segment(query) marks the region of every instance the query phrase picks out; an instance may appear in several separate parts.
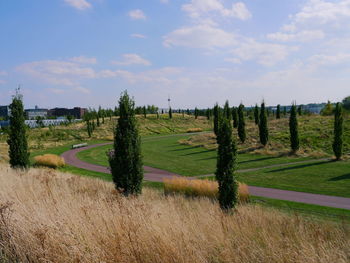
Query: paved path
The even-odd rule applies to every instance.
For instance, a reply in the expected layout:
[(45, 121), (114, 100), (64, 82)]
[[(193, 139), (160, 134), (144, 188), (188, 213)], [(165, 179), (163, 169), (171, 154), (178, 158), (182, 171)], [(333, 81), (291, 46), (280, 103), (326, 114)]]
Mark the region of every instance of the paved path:
[[(249, 192), (251, 195), (284, 200), (305, 203), (339, 208), (350, 209), (350, 198), (323, 195), (300, 192), (269, 188), (249, 186)], [(110, 173), (109, 167), (88, 163), (80, 160), (76, 157), (76, 153), (97, 147), (112, 144), (110, 143), (103, 143), (88, 146), (81, 148), (73, 149), (63, 153), (62, 156), (65, 160), (67, 164), (84, 169), (104, 173)], [(148, 181), (161, 182), (166, 178), (171, 178), (178, 175), (167, 171), (147, 166), (144, 166), (144, 179)], [(277, 165), (260, 168), (252, 168), (256, 170), (271, 167), (276, 167)], [(296, 163), (290, 163), (288, 164), (281, 164), (280, 166), (290, 165)], [(307, 161), (301, 161), (300, 163), (304, 163)], [(188, 177), (192, 179), (197, 177)], [(251, 169), (248, 171), (255, 171)], [(241, 171), (246, 171), (247, 169)]]

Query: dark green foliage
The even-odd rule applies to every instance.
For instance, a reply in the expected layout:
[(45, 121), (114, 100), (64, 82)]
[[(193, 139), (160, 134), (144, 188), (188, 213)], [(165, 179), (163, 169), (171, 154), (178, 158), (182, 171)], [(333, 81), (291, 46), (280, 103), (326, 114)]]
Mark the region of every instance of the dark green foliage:
[(334, 112), (334, 108), (333, 104), (329, 101), (327, 103), (321, 111), (320, 115), (321, 114), (323, 116), (329, 116), (333, 114)]
[(223, 119), (220, 126), (218, 138), (218, 147), (217, 164), (215, 176), (219, 186), (219, 202), (222, 209), (226, 211), (230, 209), (234, 208), (238, 201), (238, 183), (235, 178), (234, 173), (236, 168), (237, 156), (237, 150), (235, 142), (232, 135), (232, 128), (231, 123), (228, 119), (224, 118)]
[(267, 122), (267, 118), (265, 104), (266, 103), (262, 102), (260, 112), (259, 132), (260, 143), (265, 146), (267, 145), (269, 137), (268, 130)]
[(276, 114), (276, 119), (280, 119), (281, 115), (281, 113), (280, 104), (277, 105)]
[(297, 112), (298, 110), (298, 115), (301, 116), (302, 114), (302, 105), (299, 105), (298, 109)]
[(344, 109), (348, 110), (349, 112), (350, 110), (350, 96), (349, 96), (345, 98), (344, 98), (342, 102)]
[(244, 143), (246, 139), (245, 123), (244, 114), (244, 105), (241, 103), (238, 108), (238, 119), (239, 117), (238, 126), (238, 134), (240, 139), (242, 143)]
[(335, 110), (334, 129), (334, 138), (332, 147), (333, 149), (334, 155), (336, 156), (336, 160), (340, 160), (342, 155), (343, 149), (343, 124), (342, 107), (340, 103), (337, 103), (336, 106)]
[(291, 148), (294, 153), (299, 150), (299, 137), (298, 130), (297, 111), (296, 106), (294, 103), (291, 108), (289, 123), (290, 134), (290, 138)]
[(195, 119), (197, 119), (199, 114), (199, 112), (196, 106), (194, 112), (195, 116)]
[(206, 110), (206, 114), (207, 120), (210, 120), (211, 112), (209, 108)]
[(9, 107), (11, 111), (9, 132), (8, 139), (9, 150), (10, 164), (12, 168), (19, 168), (23, 169), (28, 168), (30, 164), (29, 160), (29, 156), (27, 140), (26, 133), (25, 118), (22, 100), (22, 96), (17, 92), (13, 98), (12, 102)]
[(232, 111), (233, 127), (236, 128), (238, 127), (238, 112), (236, 107), (234, 107), (233, 106)]
[(168, 115), (169, 113), (169, 119), (172, 119), (172, 110), (170, 106), (169, 110)]
[(214, 121), (213, 119), (214, 125), (214, 132), (216, 136), (218, 136), (220, 123), (220, 109), (217, 103), (216, 103), (213, 109), (213, 115)]
[(147, 115), (146, 106), (143, 106), (143, 112), (144, 118), (147, 118)]
[(254, 120), (256, 125), (259, 125), (259, 108), (257, 104), (256, 103), (254, 110)]
[(121, 191), (125, 196), (141, 194), (142, 188), (143, 174), (141, 150), (141, 139), (139, 135), (134, 108), (134, 102), (128, 95), (126, 91), (121, 96), (119, 102), (120, 116), (115, 130), (114, 143), (114, 153), (110, 153), (109, 158), (109, 162), (111, 169), (113, 181), (117, 190)]
[(283, 110), (283, 114), (285, 118), (287, 114), (287, 110), (286, 105)]
[(232, 116), (231, 109), (229, 106), (229, 102), (227, 101), (226, 101), (224, 106), (223, 113), (223, 117), (229, 120), (231, 120)]

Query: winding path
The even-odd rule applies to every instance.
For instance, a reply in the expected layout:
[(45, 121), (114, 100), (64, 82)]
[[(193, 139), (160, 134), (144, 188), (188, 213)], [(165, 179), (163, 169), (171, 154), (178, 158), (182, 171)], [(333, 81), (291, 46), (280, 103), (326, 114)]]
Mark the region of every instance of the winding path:
[[(333, 207), (337, 208), (350, 209), (350, 198), (331, 196), (316, 194), (284, 190), (252, 186), (249, 186), (249, 192), (251, 195), (264, 197), (283, 200), (298, 202), (317, 205)], [(112, 143), (102, 143), (88, 146), (81, 148), (73, 149), (65, 152), (61, 155), (64, 159), (66, 163), (72, 166), (87, 170), (110, 174), (109, 167), (88, 163), (81, 160), (76, 157), (76, 153), (93, 148), (110, 144)], [(161, 182), (166, 178), (171, 178), (175, 176), (180, 176), (180, 175), (163, 170), (146, 166), (144, 166), (144, 179), (148, 181)], [(260, 169), (268, 168), (270, 166), (250, 169), (249, 171), (252, 171)], [(279, 166), (291, 165), (296, 163), (280, 164)], [(299, 163), (304, 163), (308, 161), (296, 162)], [(270, 167), (275, 167), (278, 165), (274, 165)], [(242, 172), (247, 170), (239, 170)], [(186, 177), (189, 178), (196, 178), (194, 177)]]

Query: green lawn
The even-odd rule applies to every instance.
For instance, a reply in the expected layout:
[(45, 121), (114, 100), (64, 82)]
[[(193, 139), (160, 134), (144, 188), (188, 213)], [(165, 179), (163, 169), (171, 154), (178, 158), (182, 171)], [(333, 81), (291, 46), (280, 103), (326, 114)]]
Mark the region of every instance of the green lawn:
[[(189, 135), (178, 135), (180, 136), (143, 138), (142, 143), (142, 151), (144, 159), (144, 164), (153, 167), (162, 169), (182, 175), (187, 176), (194, 176), (199, 175), (212, 174), (215, 172), (216, 162), (216, 150), (207, 150), (201, 147), (193, 147), (179, 144), (177, 140), (189, 137)], [(237, 168), (242, 169), (262, 167), (275, 164), (294, 162), (308, 159), (306, 158), (278, 157), (248, 154), (239, 154), (238, 159), (239, 163)], [(112, 148), (112, 145), (108, 145), (80, 152), (77, 155), (79, 159), (91, 163), (108, 166), (108, 162), (106, 154), (107, 150)]]

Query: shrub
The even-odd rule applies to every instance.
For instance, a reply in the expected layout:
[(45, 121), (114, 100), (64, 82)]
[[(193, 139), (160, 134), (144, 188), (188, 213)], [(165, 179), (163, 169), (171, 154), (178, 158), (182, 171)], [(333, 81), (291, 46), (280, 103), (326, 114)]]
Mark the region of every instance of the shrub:
[(201, 128), (189, 128), (188, 130), (187, 128), (187, 133), (201, 132), (204, 130)]
[[(165, 194), (182, 194), (186, 196), (193, 197), (205, 197), (218, 199), (218, 182), (209, 180), (192, 179), (181, 177), (174, 177), (170, 179), (164, 179), (164, 190)], [(241, 183), (239, 183), (238, 191), (239, 193), (239, 202), (246, 202), (249, 200), (249, 196), (248, 185)]]
[(65, 166), (65, 162), (63, 158), (57, 155), (53, 154), (43, 154), (45, 155), (41, 155), (34, 157), (35, 163), (35, 165), (40, 166), (44, 166), (52, 168), (57, 168)]

